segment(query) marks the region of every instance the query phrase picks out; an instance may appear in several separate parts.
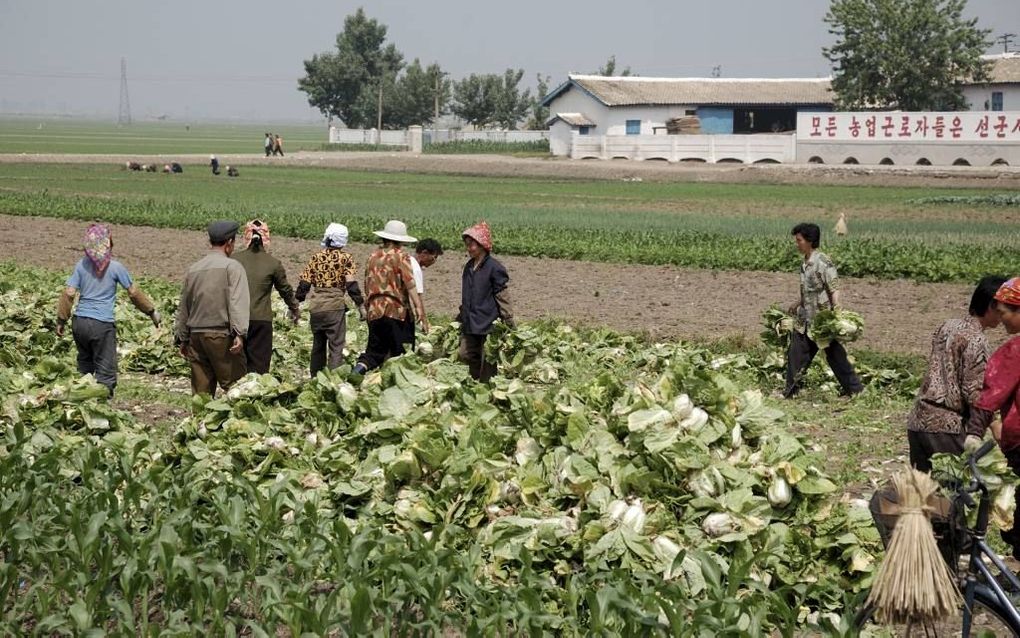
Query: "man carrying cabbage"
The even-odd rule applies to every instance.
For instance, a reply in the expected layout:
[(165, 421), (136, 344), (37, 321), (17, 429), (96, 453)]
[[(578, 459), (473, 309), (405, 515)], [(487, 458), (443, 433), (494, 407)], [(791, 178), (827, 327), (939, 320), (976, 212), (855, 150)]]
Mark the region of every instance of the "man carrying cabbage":
[[(820, 348), (824, 349), (827, 362), (841, 386), (843, 396), (851, 396), (864, 390), (862, 384), (847, 356), (846, 350), (839, 340), (833, 338), (826, 343), (819, 343), (812, 325), (819, 313), (837, 310), (840, 300), (837, 271), (830, 258), (818, 250), (821, 233), (819, 226), (810, 222), (796, 225), (791, 232), (799, 252), (803, 257), (800, 269), (800, 300), (790, 307), (790, 313), (796, 317), (795, 327), (792, 333), (788, 351), (786, 381), (784, 397), (791, 398), (799, 391), (802, 377)], [(853, 326), (847, 326), (845, 330), (858, 329)], [(833, 320), (839, 321), (838, 316), (833, 313)], [(838, 327), (833, 332), (840, 333)]]

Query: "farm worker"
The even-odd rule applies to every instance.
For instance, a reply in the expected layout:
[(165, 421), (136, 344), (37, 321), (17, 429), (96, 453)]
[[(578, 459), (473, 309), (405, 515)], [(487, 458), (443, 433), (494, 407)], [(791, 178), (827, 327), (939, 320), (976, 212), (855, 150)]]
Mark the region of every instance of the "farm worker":
[(243, 265), (247, 278), (250, 301), (250, 312), (245, 347), (245, 352), (248, 372), (269, 373), (272, 354), (273, 328), (273, 316), (271, 297), (273, 289), (277, 291), (290, 311), (290, 319), (296, 323), (300, 315), (300, 309), (292, 287), (288, 282), (285, 270), (280, 260), (268, 253), (270, 242), (270, 230), (265, 222), (257, 219), (246, 223), (243, 238), (244, 250), (233, 253), (232, 258)]
[(835, 232), (837, 236), (843, 236), (847, 235), (848, 231), (845, 212), (841, 212), (837, 221), (835, 228)]
[(192, 394), (207, 394), (215, 396), (217, 384), (225, 390), (247, 373), (244, 350), (244, 340), (248, 330), (250, 299), (246, 273), (241, 263), (230, 258), (234, 250), (238, 224), (232, 221), (218, 221), (210, 224), (207, 229), (211, 248), (205, 257), (191, 265), (186, 274), (179, 305), (175, 328), (175, 344), (180, 348), (180, 352), (191, 364)]
[(346, 304), (344, 298), (345, 291), (362, 314), (364, 300), (357, 281), (357, 267), (353, 256), (344, 249), (348, 242), (348, 228), (342, 224), (330, 223), (326, 228), (320, 244), (322, 249), (314, 254), (300, 274), (296, 300), (303, 302), (308, 298), (308, 303), (313, 340), (310, 364), (310, 373), (313, 377), (328, 364), (329, 369), (335, 369), (341, 364), (346, 343)]
[[(791, 398), (799, 392), (801, 377), (817, 353), (819, 347), (807, 334), (808, 328), (820, 309), (824, 307), (835, 309), (840, 306), (840, 293), (838, 289), (837, 270), (829, 257), (818, 250), (821, 232), (817, 224), (804, 223), (796, 225), (791, 232), (798, 250), (803, 257), (800, 269), (800, 300), (790, 307), (790, 313), (796, 316), (796, 322), (789, 346), (784, 397)], [(863, 387), (848, 358), (844, 346), (837, 341), (832, 341), (825, 351), (827, 362), (842, 387), (842, 395), (851, 396), (862, 391)]]
[(220, 174), (219, 166), (219, 162), (215, 155), (210, 155), (210, 164), (212, 172), (215, 176)]
[[(430, 238), (426, 238), (417, 242), (415, 255), (411, 256), (412, 273), (414, 278), (416, 290), (422, 301), (422, 307), (424, 312), (424, 280), (423, 269), (431, 267), (443, 253), (441, 245), (437, 240)], [(409, 314), (408, 319), (412, 325), (413, 331), (413, 318)]]
[[(1014, 336), (996, 350), (987, 363), (981, 392), (971, 411), (966, 427), (966, 432), (981, 433), (991, 424), (993, 437), (997, 440), (1011, 469), (1020, 475), (1020, 337)], [(995, 307), (1008, 334), (1013, 335), (1020, 334), (1020, 277), (1014, 277), (1003, 284), (994, 296)], [(1013, 528), (1001, 533), (1003, 540), (1011, 545), (1014, 558), (1020, 559), (1020, 529), (1015, 518)], [(992, 424), (996, 412), (1001, 413), (1001, 424)], [(1020, 491), (1016, 496), (1020, 503)]]
[(266, 157), (270, 156), (273, 150), (274, 145), (274, 141), (272, 136), (269, 132), (265, 133), (264, 148)]
[[(97, 382), (107, 386), (112, 397), (117, 381), (117, 349), (114, 309), (118, 285), (126, 290), (133, 305), (150, 318), (158, 330), (162, 317), (151, 300), (134, 282), (122, 263), (112, 258), (112, 233), (106, 225), (92, 224), (87, 229), (84, 238), (84, 256), (77, 263), (58, 301), (56, 335), (63, 336), (67, 322), (71, 317), (73, 307), (72, 333), (77, 349), (77, 369), (83, 374), (93, 374)], [(76, 295), (80, 295), (76, 309), (74, 305)]]
[(457, 319), (461, 325), (461, 337), (458, 357), (468, 365), (472, 377), (483, 382), (488, 381), (496, 372), (495, 365), (484, 360), (484, 344), (497, 318), (512, 327), (514, 323), (512, 306), (508, 291), (509, 277), (505, 267), (490, 254), (493, 247), (490, 228), (486, 222), (482, 221), (462, 232), (462, 236), (469, 258), (462, 273), (462, 300)]
[(998, 326), (1000, 322), (999, 312), (994, 305), (994, 296), (1006, 278), (998, 276), (986, 276), (979, 281), (970, 301), (968, 316), (946, 320), (934, 333), (928, 366), (914, 405), (907, 419), (908, 439), (911, 465), (922, 471), (931, 472), (931, 456), (936, 453), (962, 453), (969, 438), (968, 448), (984, 435), (984, 430), (969, 432), (964, 429), (971, 411), (981, 392), (990, 347), (984, 331)]
[(237, 168), (229, 165), (226, 168), (226, 173), (228, 177), (235, 177), (239, 176), (239, 172)]
[(416, 242), (415, 238), (408, 235), (406, 225), (399, 220), (389, 220), (382, 231), (373, 232), (382, 239), (382, 244), (371, 255), (366, 266), (365, 281), (365, 312), (369, 330), (368, 343), (365, 352), (360, 356), (353, 372), (362, 374), (379, 366), (389, 357), (403, 354), (405, 346), (414, 343), (414, 327), (408, 319), (408, 313), (413, 311), (425, 334), (429, 327), (415, 284), (409, 255), (401, 249), (403, 244)]
[(283, 140), (280, 135), (275, 135), (274, 143), (273, 148), (273, 156), (277, 155), (284, 156), (283, 147)]

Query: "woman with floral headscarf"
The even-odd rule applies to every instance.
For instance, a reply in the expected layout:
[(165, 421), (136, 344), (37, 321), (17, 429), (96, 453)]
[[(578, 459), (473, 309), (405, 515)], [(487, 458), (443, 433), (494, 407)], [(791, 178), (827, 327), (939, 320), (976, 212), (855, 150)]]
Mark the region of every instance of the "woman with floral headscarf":
[(514, 325), (513, 311), (508, 291), (509, 277), (505, 267), (490, 254), (493, 247), (490, 228), (484, 220), (462, 232), (462, 236), (469, 259), (464, 268), (462, 276), (462, 301), (457, 318), (461, 325), (462, 333), (458, 357), (469, 366), (469, 372), (473, 378), (486, 382), (496, 373), (495, 365), (484, 360), (484, 345), (495, 321), (499, 319), (510, 326)]
[[(112, 258), (112, 237), (109, 227), (99, 224), (91, 224), (85, 233), (84, 244), (85, 255), (76, 265), (58, 302), (56, 334), (63, 337), (66, 324), (73, 314), (72, 333), (78, 352), (77, 360), (78, 370), (83, 374), (93, 374), (98, 382), (108, 387), (112, 397), (117, 380), (116, 329), (114, 321), (114, 306), (118, 285), (128, 291), (129, 297), (134, 306), (151, 318), (155, 327), (160, 328), (161, 316), (151, 300), (133, 281), (124, 265)], [(76, 308), (75, 297), (80, 295)]]
[(290, 319), (296, 323), (300, 315), (299, 305), (281, 262), (267, 252), (271, 242), (269, 226), (264, 221), (256, 219), (247, 223), (244, 229), (243, 240), (244, 250), (233, 253), (231, 257), (242, 264), (246, 272), (250, 298), (250, 315), (245, 347), (248, 371), (263, 374), (269, 373), (272, 354), (273, 326), (273, 313), (271, 303), (272, 292), (274, 287), (290, 310)]
[[(986, 364), (983, 388), (970, 413), (966, 431), (981, 435), (992, 422), (997, 411), (1001, 416), (1001, 425), (996, 424), (991, 427), (994, 438), (998, 441), (1010, 467), (1015, 473), (1020, 474), (1020, 336), (1014, 336), (995, 351)], [(993, 298), (1002, 324), (1010, 335), (1020, 335), (1020, 276), (1004, 282)], [(1002, 532), (1003, 539), (1012, 546), (1014, 558), (1020, 559), (1020, 528), (1015, 521), (1012, 530)], [(1020, 491), (1016, 497), (1020, 505)]]

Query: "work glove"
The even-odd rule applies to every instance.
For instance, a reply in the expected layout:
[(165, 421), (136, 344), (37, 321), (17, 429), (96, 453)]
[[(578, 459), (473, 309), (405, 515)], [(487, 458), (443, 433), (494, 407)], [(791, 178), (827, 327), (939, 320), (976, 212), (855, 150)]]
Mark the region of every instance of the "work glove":
[(967, 454), (971, 454), (981, 446), (983, 442), (983, 439), (973, 434), (968, 434), (964, 441), (964, 450)]
[(361, 321), (367, 321), (367, 312), (364, 306), (358, 306), (358, 314)]
[(64, 337), (65, 327), (66, 323), (64, 321), (58, 320), (55, 328), (55, 332), (58, 337)]
[(297, 325), (300, 319), (301, 312), (300, 311), (300, 306), (296, 306), (290, 309), (290, 318), (293, 324)]
[(155, 328), (158, 329), (160, 328), (162, 319), (161, 313), (157, 310), (153, 310), (153, 312), (149, 315), (152, 321)]

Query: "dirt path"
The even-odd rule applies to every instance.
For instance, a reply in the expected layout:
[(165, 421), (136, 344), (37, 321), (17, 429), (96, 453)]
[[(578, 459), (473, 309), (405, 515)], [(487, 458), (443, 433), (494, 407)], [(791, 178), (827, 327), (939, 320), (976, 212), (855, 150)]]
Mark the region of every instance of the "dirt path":
[[(559, 158), (519, 158), (496, 155), (416, 155), (406, 152), (324, 152), (302, 151), (279, 158), (267, 158), (258, 154), (219, 155), (222, 164), (312, 166), (357, 170), (505, 177), (537, 177), (602, 180), (636, 179), (667, 182), (771, 183), (882, 186), (954, 187), (1011, 189), (1020, 188), (1020, 167), (1007, 167), (831, 166), (810, 165), (670, 164), (659, 161), (627, 161), (571, 160)], [(178, 161), (184, 164), (208, 166), (208, 155), (156, 155), (0, 154), (0, 163), (101, 163), (122, 164), (128, 160), (142, 163)]]
[[(797, 297), (797, 280), (792, 263), (790, 273), (711, 271), (659, 266), (622, 265), (520, 257), (500, 257), (510, 271), (517, 315), (525, 320), (543, 317), (565, 318), (577, 323), (608, 326), (624, 331), (645, 331), (655, 338), (683, 338), (712, 339), (735, 336), (754, 338), (760, 333), (760, 313), (773, 302), (791, 303)], [(842, 283), (847, 306), (862, 313), (868, 329), (860, 345), (875, 350), (926, 355), (932, 330), (944, 319), (965, 311), (971, 287), (957, 284), (919, 284), (906, 281), (879, 281), (847, 279)], [(69, 272), (79, 255), (83, 222), (0, 215), (0, 259)], [(189, 264), (201, 257), (207, 245), (205, 233), (115, 225), (115, 254), (133, 274), (180, 280)], [(463, 256), (454, 248), (426, 272), (426, 306), (431, 313), (453, 315), (458, 307)], [(316, 242), (274, 236), (272, 252), (284, 262), (293, 285), (306, 259), (319, 247)], [(359, 264), (363, 264), (372, 247), (358, 244), (350, 247)]]

